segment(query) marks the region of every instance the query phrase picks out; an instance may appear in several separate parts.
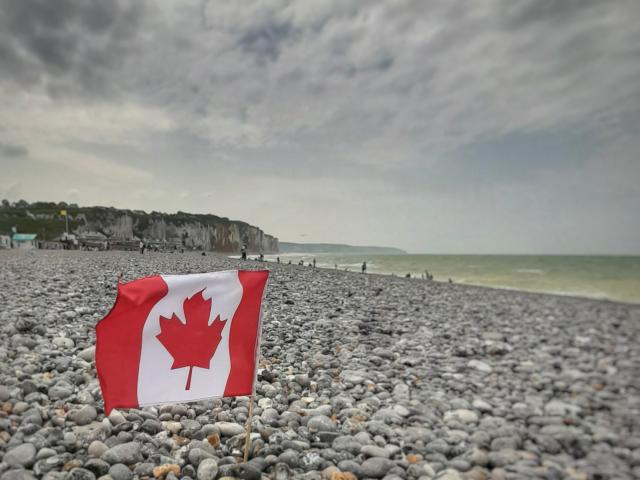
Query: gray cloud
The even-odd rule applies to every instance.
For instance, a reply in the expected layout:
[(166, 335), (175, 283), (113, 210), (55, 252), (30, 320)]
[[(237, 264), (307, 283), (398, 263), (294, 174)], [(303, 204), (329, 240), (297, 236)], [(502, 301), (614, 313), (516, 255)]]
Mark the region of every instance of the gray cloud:
[[(112, 203), (111, 198), (145, 209), (212, 211), (253, 221), (286, 239), (304, 230), (316, 240), (400, 243), (407, 248), (447, 250), (447, 236), (468, 239), (470, 218), (483, 219), (474, 248), (553, 250), (542, 233), (533, 240), (505, 232), (505, 225), (525, 233), (532, 218), (551, 229), (565, 228), (559, 211), (582, 220), (575, 228), (586, 240), (575, 248), (592, 249), (591, 238), (598, 238), (603, 250), (619, 249), (640, 239), (638, 224), (628, 220), (620, 230), (626, 242), (608, 243), (593, 231), (612, 227), (607, 210), (629, 219), (640, 198), (629, 179), (639, 177), (634, 151), (640, 114), (639, 3), (634, 0), (597, 1), (495, 0), (468, 3), (414, 0), (391, 2), (356, 0), (309, 2), (300, 0), (164, 2), (11, 0), (0, 4), (0, 123), (6, 144), (23, 145), (41, 169), (69, 168), (60, 179), (60, 197), (81, 182), (94, 185), (80, 190), (88, 203)], [(14, 165), (7, 178), (35, 191), (54, 191)], [(250, 185), (265, 199), (259, 213), (234, 190), (235, 185)], [(209, 193), (217, 189), (227, 199), (210, 206), (188, 188)], [(330, 228), (313, 225), (313, 218), (323, 217), (327, 205), (335, 206)], [(361, 238), (343, 238), (356, 218)], [(107, 180), (91, 177), (102, 168), (112, 172)], [(120, 175), (128, 177), (126, 190), (113, 183)], [(565, 195), (562, 185), (569, 185), (574, 195)], [(551, 203), (530, 200), (540, 194)], [(132, 177), (139, 187), (130, 189)]]
[(76, 94), (104, 88), (105, 84), (99, 78), (118, 63), (119, 58), (126, 54), (141, 17), (143, 2), (108, 0), (97, 2), (88, 2), (77, 0), (62, 0), (53, 2), (41, 0), (6, 0), (0, 6), (0, 65), (5, 80), (11, 80), (29, 88), (37, 84), (50, 88), (50, 93)]
[(6, 157), (13, 158), (17, 158), (24, 157), (28, 155), (28, 149), (22, 145), (4, 144), (0, 143), (0, 153)]

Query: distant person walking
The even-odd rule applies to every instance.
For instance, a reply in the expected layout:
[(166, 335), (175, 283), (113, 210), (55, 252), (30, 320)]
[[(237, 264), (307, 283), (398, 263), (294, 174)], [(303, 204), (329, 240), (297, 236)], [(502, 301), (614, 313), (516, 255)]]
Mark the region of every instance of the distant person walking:
[(242, 260), (247, 260), (247, 249), (246, 244), (242, 244), (241, 251), (241, 256)]
[(276, 259), (277, 263), (280, 264), (280, 258), (279, 255)]
[(143, 254), (144, 254), (145, 247), (145, 243), (141, 240), (139, 244), (140, 253)]
[(361, 272), (364, 274), (366, 273), (367, 269), (367, 263), (365, 260), (362, 264), (361, 268)]
[(316, 258), (313, 258), (313, 268), (316, 268)]

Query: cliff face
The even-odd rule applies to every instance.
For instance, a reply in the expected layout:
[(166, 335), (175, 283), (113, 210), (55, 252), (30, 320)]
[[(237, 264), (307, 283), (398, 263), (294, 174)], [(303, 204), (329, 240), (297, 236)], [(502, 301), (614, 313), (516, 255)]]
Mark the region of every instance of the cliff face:
[[(102, 207), (67, 208), (70, 231), (82, 237), (98, 233), (106, 236), (114, 249), (121, 245), (133, 245), (141, 239), (159, 245), (183, 247), (192, 249), (230, 253), (240, 252), (242, 244), (246, 244), (249, 253), (278, 253), (278, 239), (265, 233), (259, 228), (240, 221), (235, 221), (213, 215), (181, 213), (171, 214), (126, 210)], [(40, 233), (45, 222), (49, 236), (55, 231), (58, 235), (64, 231), (65, 219), (59, 214), (60, 208), (43, 203), (35, 203), (26, 208), (1, 208), (0, 217), (6, 217), (6, 225), (19, 225), (20, 231)]]
[(81, 226), (77, 228), (77, 233), (99, 232), (116, 241), (128, 241), (137, 238), (156, 243), (165, 243), (171, 245), (180, 245), (192, 249), (230, 253), (239, 252), (244, 242), (250, 252), (278, 253), (278, 239), (265, 233), (259, 228), (240, 221), (234, 221), (212, 215), (202, 215), (179, 212), (175, 214), (166, 214), (155, 212), (148, 214), (137, 211), (126, 211), (111, 209), (91, 209), (95, 211), (79, 213), (75, 220), (81, 220)]

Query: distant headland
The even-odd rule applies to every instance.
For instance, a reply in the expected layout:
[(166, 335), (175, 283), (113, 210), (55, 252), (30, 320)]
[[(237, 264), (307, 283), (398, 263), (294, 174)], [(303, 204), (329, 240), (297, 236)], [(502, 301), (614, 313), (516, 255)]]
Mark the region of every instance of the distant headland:
[(406, 251), (393, 247), (369, 246), (356, 246), (344, 244), (316, 243), (305, 243), (279, 242), (279, 247), (280, 253), (320, 253), (343, 254), (406, 254)]

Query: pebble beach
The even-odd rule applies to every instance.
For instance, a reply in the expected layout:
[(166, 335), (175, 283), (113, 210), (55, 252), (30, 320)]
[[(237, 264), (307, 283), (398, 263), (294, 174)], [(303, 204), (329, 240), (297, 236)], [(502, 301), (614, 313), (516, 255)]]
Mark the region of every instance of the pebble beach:
[[(403, 278), (237, 260), (215, 255), (121, 252), (37, 251), (0, 250), (0, 480), (32, 479), (119, 480), (155, 478), (212, 480), (218, 478), (339, 480), (370, 479), (624, 479), (640, 478), (640, 306), (636, 305), (494, 289)], [(182, 274), (239, 268), (271, 270), (265, 301), (258, 378), (251, 427), (250, 461), (242, 463), (249, 398), (242, 397), (114, 411), (106, 417), (95, 369), (95, 325), (114, 304), (118, 272), (124, 282), (155, 273)]]

